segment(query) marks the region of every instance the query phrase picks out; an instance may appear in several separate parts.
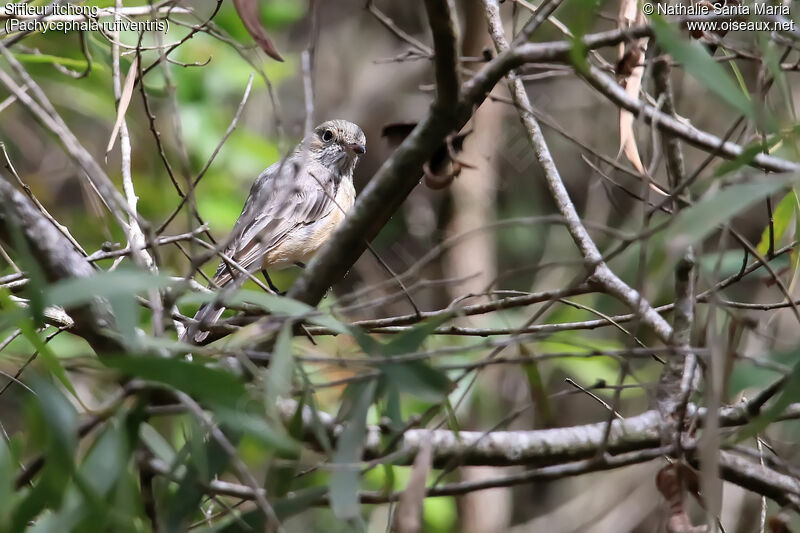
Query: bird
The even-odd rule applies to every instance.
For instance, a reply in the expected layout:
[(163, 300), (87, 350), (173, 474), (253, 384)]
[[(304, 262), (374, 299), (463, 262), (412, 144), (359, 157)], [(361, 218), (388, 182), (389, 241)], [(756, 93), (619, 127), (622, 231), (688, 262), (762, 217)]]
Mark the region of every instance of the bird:
[[(295, 265), (303, 267), (342, 222), (355, 201), (353, 174), (360, 156), (366, 154), (366, 138), (360, 126), (346, 120), (337, 119), (324, 122), (315, 128), (295, 148), (289, 156), (275, 163), (262, 172), (253, 184), (243, 208), (230, 234), (223, 254), (252, 275), (261, 270), (272, 291), (279, 292), (269, 277), (268, 271), (282, 269)], [(182, 338), (201, 343), (209, 333), (198, 329), (218, 320), (225, 309), (217, 304), (207, 303), (196, 312), (194, 324), (187, 328)], [(222, 259), (215, 273), (212, 286), (224, 287), (233, 284), (241, 285), (248, 277), (234, 266)]]

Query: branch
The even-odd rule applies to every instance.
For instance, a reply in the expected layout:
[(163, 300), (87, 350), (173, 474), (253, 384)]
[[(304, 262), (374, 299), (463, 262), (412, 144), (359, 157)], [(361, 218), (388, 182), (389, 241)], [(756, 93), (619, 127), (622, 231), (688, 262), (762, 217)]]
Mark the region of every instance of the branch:
[(91, 184), (97, 191), (103, 201), (122, 227), (127, 227), (120, 213), (128, 213), (128, 206), (126, 202), (116, 189), (110, 179), (86, 148), (83, 147), (52, 105), (43, 91), (29, 75), (22, 65), (1, 42), (0, 51), (24, 83), (20, 86), (5, 72), (0, 69), (0, 81), (34, 117), (42, 126), (59, 138), (66, 152), (85, 173)]
[[(564, 218), (569, 233), (585, 259), (587, 269), (592, 273), (591, 280), (641, 314), (642, 321), (651, 327), (662, 340), (666, 342), (672, 334), (672, 328), (637, 291), (625, 284), (605, 263), (601, 253), (581, 221), (550, 152), (539, 123), (529, 110), (531, 106), (523, 83), (515, 74), (508, 74), (508, 87), (515, 105), (519, 111), (521, 121), (543, 171), (547, 185), (559, 210)], [(498, 52), (505, 52), (509, 47), (503, 28), (499, 13), (499, 7), (495, 0), (484, 0), (491, 36)]]
[[(425, 497), (450, 496), (501, 487), (506, 487), (539, 481), (548, 481), (621, 467), (649, 461), (669, 453), (668, 446), (635, 452), (631, 452), (596, 460), (586, 460), (568, 464), (527, 470), (519, 473), (476, 481), (458, 482), (426, 488)], [(800, 482), (795, 478), (727, 452), (721, 452), (721, 465), (720, 474), (723, 479), (751, 491), (770, 498), (782, 506), (797, 506), (800, 499)], [(265, 494), (263, 489), (255, 491), (249, 486), (212, 479), (204, 488), (213, 494), (230, 496), (246, 500), (256, 500)], [(398, 501), (401, 492), (360, 491), (358, 500), (364, 504), (378, 504)], [(149, 458), (140, 461), (140, 466), (156, 474), (171, 478), (175, 475), (169, 465), (157, 459)], [(312, 505), (329, 505), (329, 495), (325, 494), (314, 500)]]
[[(444, 113), (434, 106), (407, 138), (384, 163), (358, 197), (351, 211), (324, 246), (319, 250), (289, 291), (288, 296), (311, 305), (316, 305), (335, 281), (342, 278), (366, 249), (366, 243), (374, 237), (397, 210), (419, 181), (424, 163), (429, 160), (435, 149), (443, 144), (447, 135), (462, 128), (471, 116), (473, 109), (481, 104), (498, 81), (511, 70), (526, 63), (545, 62), (568, 62), (573, 43), (565, 41), (525, 44), (500, 54), (486, 65), (461, 87), (461, 97), (454, 113)], [(719, 138), (677, 121), (637, 101), (630, 101), (621, 89), (611, 79), (611, 84), (626, 100), (625, 107), (636, 115), (643, 112), (648, 123), (655, 114), (659, 128), (671, 131), (694, 145), (733, 159), (743, 152), (742, 147), (729, 142), (723, 143)], [(623, 30), (616, 30), (587, 35), (582, 39), (585, 49), (592, 49), (614, 45), (632, 38), (652, 35), (651, 26), (638, 26)], [(800, 169), (799, 165), (759, 153), (752, 164), (761, 168), (782, 172)], [(660, 328), (662, 333), (669, 332), (668, 325), (665, 321)], [(689, 20), (689, 16), (677, 21)]]
[[(25, 195), (0, 176), (0, 236), (5, 242), (13, 243), (17, 249), (21, 245), (15, 237), (21, 234), (27, 247), (48, 281), (53, 282), (65, 279), (90, 277), (94, 272), (93, 266), (73, 246), (51, 221), (44, 217)], [(75, 333), (83, 337), (98, 354), (109, 352), (119, 352), (122, 348), (118, 341), (109, 336), (108, 330), (113, 324), (113, 318), (109, 310), (99, 300), (89, 305), (67, 309), (75, 324)]]
[[(592, 65), (588, 65), (586, 70), (580, 73), (586, 80), (601, 93), (614, 103), (626, 109), (649, 124), (654, 124), (658, 129), (681, 138), (688, 143), (702, 150), (717, 153), (722, 157), (729, 159), (734, 159), (740, 156), (745, 151), (742, 147), (734, 143), (725, 141), (717, 137), (678, 120), (641, 101), (632, 98), (612, 79), (605, 74), (598, 68)], [(760, 169), (772, 172), (800, 172), (800, 164), (773, 157), (759, 152), (752, 160), (750, 165)]]
[[(410, 464), (425, 440), (431, 439), (434, 449), (433, 462), (438, 468), (457, 457), (463, 466), (495, 465), (499, 466), (526, 465), (540, 467), (593, 458), (603, 444), (608, 421), (561, 428), (521, 431), (455, 431), (440, 429), (409, 429), (396, 439), (396, 446), (390, 450), (385, 449), (384, 432), (380, 426), (368, 426), (364, 446), (364, 460), (381, 458), (387, 453), (391, 453), (393, 464)], [(611, 455), (660, 447), (662, 416), (656, 409), (623, 419), (613, 419), (605, 450)], [(315, 442), (318, 429), (324, 430), (334, 443), (344, 428), (329, 414), (304, 406), (302, 414), (303, 440)], [(719, 427), (734, 427), (744, 425), (758, 415), (748, 412), (748, 405), (743, 403), (732, 407), (723, 407), (719, 412)], [(293, 400), (285, 399), (278, 402), (278, 410), (284, 422), (288, 424), (296, 414), (298, 403)], [(784, 410), (781, 419), (794, 419), (800, 417), (800, 403), (793, 403)], [(706, 416), (707, 409), (688, 404), (687, 415), (702, 421)]]
[[(411, 464), (424, 442), (431, 440), (434, 453), (434, 464), (440, 466), (457, 457), (463, 465), (525, 465), (534, 467), (518, 473), (475, 482), (462, 482), (427, 488), (426, 496), (456, 495), (486, 489), (554, 479), (611, 469), (651, 460), (671, 453), (672, 446), (662, 446), (659, 441), (661, 414), (654, 410), (622, 421), (614, 420), (605, 457), (596, 458), (595, 454), (604, 441), (606, 422), (574, 427), (543, 430), (486, 432), (437, 430), (408, 430), (398, 441), (396, 450), (389, 450), (393, 464)], [(770, 498), (783, 505), (797, 502), (800, 498), (800, 482), (794, 478), (727, 452), (722, 452), (720, 461), (722, 478)], [(304, 437), (313, 441), (316, 429), (323, 429), (334, 442), (343, 429), (330, 415), (304, 406), (301, 417)], [(205, 488), (214, 493), (252, 500), (264, 496), (249, 486), (212, 480)], [(746, 404), (720, 409), (720, 426), (734, 426), (743, 424), (750, 420)], [(371, 425), (367, 430), (364, 459), (381, 457), (381, 428)], [(361, 503), (382, 503), (396, 501), (400, 493), (360, 492)], [(299, 404), (293, 400), (279, 400), (278, 407), (281, 418), (287, 423), (294, 419)], [(171, 469), (159, 460), (147, 459), (140, 462), (141, 466), (160, 475), (171, 476)], [(691, 415), (703, 420), (707, 411), (690, 404), (687, 409)], [(783, 417), (800, 417), (800, 404), (791, 404)], [(327, 505), (327, 496), (322, 496), (313, 504)], [(690, 441), (687, 447), (693, 453), (696, 442)]]
[(435, 54), (434, 58), (437, 90), (435, 104), (443, 109), (454, 109), (458, 102), (459, 94), (459, 85), (457, 65), (458, 55), (456, 47), (457, 43), (455, 23), (452, 12), (453, 11), (452, 0), (425, 0), (425, 6), (433, 36)]

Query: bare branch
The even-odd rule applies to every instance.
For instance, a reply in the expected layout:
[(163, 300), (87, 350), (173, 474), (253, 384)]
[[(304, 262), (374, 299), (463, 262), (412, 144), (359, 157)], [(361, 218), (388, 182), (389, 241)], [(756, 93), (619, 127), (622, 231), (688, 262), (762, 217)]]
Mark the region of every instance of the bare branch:
[[(40, 211), (20, 192), (0, 175), (0, 234), (5, 242), (15, 243), (15, 235), (21, 236), (49, 281), (53, 282), (71, 278), (82, 278), (91, 276), (95, 271), (91, 265), (73, 246), (51, 221), (44, 217)], [(117, 340), (108, 335), (109, 329), (113, 324), (113, 319), (108, 309), (101, 303), (97, 301), (90, 305), (74, 309), (67, 309), (75, 324), (75, 332), (86, 339), (98, 354), (119, 351), (121, 347)]]
[(459, 98), (459, 87), (457, 63), (458, 57), (456, 32), (452, 0), (426, 0), (425, 5), (433, 36), (435, 54), (434, 58), (435, 66), (437, 91), (436, 98), (436, 105), (443, 109), (455, 109)]

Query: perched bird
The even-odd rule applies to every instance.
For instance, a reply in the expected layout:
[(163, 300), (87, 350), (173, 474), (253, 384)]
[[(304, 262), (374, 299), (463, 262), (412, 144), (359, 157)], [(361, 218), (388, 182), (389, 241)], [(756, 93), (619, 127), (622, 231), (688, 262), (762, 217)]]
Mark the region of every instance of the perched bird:
[[(353, 172), (359, 157), (366, 152), (366, 138), (360, 127), (346, 120), (330, 120), (321, 124), (295, 148), (291, 155), (265, 169), (254, 183), (240, 215), (233, 229), (224, 253), (240, 267), (252, 274), (261, 270), (271, 288), (278, 292), (266, 273), (270, 269), (281, 269), (294, 265), (303, 266), (324, 243), (343, 219), (354, 203), (355, 195)], [(212, 282), (221, 287), (234, 282), (242, 285), (247, 276), (223, 259), (217, 269)], [(207, 325), (219, 319), (224, 309), (214, 304), (207, 304), (200, 308), (195, 316), (200, 325)], [(206, 338), (208, 333), (191, 326), (183, 336), (199, 343)]]

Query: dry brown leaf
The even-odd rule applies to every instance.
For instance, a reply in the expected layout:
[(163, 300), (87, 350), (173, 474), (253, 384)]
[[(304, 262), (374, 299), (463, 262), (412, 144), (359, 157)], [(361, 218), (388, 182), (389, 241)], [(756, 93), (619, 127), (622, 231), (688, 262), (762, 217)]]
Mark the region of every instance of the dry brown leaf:
[(267, 55), (276, 60), (281, 62), (285, 61), (278, 52), (271, 40), (266, 34), (261, 23), (261, 19), (257, 0), (233, 0), (234, 7), (248, 32), (259, 46)]
[(792, 532), (789, 526), (790, 518), (782, 513), (778, 514), (778, 515), (770, 517), (767, 521), (771, 533), (792, 533)]
[[(625, 156), (639, 173), (645, 174), (645, 170), (640, 158), (633, 129), (634, 117), (632, 113), (621, 108), (619, 118), (620, 146), (620, 152), (624, 152)], [(644, 72), (644, 66), (636, 66), (623, 84), (626, 92), (629, 96), (638, 100), (641, 83)]]
[(135, 57), (127, 74), (123, 88), (121, 93), (117, 111), (117, 116), (106, 150), (107, 155), (113, 148), (120, 129), (129, 105), (134, 87), (138, 68), (138, 56)]
[[(424, 182), (428, 188), (435, 190), (443, 189), (451, 184), (464, 168), (474, 169), (475, 166), (461, 159), (460, 154), (466, 139), (473, 131), (469, 130), (459, 133), (454, 133), (448, 136), (445, 142), (435, 150), (429, 161), (423, 165), (423, 174)], [(382, 130), (381, 136), (386, 139), (388, 145), (392, 148), (399, 146), (410, 134), (417, 125), (417, 122), (400, 122), (386, 124)]]
[[(633, 25), (636, 21), (639, 12), (637, 0), (620, 0), (620, 6), (618, 16), (618, 29), (624, 29)], [(620, 42), (618, 46), (618, 59), (621, 59), (625, 53), (625, 42)]]
[(684, 463), (678, 462), (667, 465), (656, 474), (656, 486), (666, 501), (669, 507), (669, 517), (667, 523), (667, 533), (705, 533), (708, 529), (706, 525), (694, 526), (684, 507), (684, 492), (687, 490), (695, 495), (699, 485), (699, 480), (696, 472)]
[(426, 480), (432, 466), (433, 448), (431, 439), (427, 438), (422, 443), (413, 464), (408, 484), (400, 497), (394, 514), (393, 529), (395, 533), (418, 533), (422, 526), (422, 511), (423, 503), (426, 493)]
[[(648, 39), (642, 38), (629, 43), (627, 51), (624, 44), (620, 45), (618, 61), (618, 75), (628, 77), (620, 82), (628, 95), (638, 100), (644, 69), (641, 63), (647, 49)], [(638, 172), (642, 174), (646, 173), (639, 154), (633, 129), (634, 115), (630, 112), (621, 108), (619, 116), (620, 150), (633, 165)], [(644, 14), (638, 8), (637, 0), (621, 0), (619, 14), (619, 29), (625, 29), (633, 25), (645, 22)]]

